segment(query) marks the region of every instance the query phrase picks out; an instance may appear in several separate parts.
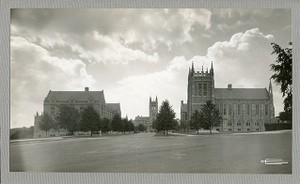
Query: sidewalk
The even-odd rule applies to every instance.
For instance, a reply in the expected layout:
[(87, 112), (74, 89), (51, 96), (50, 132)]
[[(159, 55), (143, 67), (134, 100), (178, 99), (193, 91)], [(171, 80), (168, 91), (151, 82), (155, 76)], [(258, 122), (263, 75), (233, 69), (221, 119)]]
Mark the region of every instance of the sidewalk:
[(66, 137), (56, 137), (40, 138), (24, 139), (22, 139), (10, 140), (10, 143), (20, 143), (18, 142), (22, 143), (27, 142), (33, 143), (31, 142), (47, 142), (56, 141), (60, 141), (64, 139), (72, 138), (76, 138), (72, 136), (68, 136)]

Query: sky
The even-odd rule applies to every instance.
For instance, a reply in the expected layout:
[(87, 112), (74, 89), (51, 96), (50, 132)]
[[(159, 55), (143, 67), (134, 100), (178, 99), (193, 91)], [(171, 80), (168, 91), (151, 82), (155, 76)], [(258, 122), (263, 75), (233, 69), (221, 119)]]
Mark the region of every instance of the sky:
[[(11, 105), (11, 128), (20, 127), (28, 127), (33, 125), (35, 112), (43, 112), (43, 101), (50, 90), (55, 91), (84, 90), (84, 87), (89, 87), (91, 91), (97, 91), (104, 90), (106, 102), (120, 102), (122, 115), (133, 119), (138, 115), (148, 116), (149, 111), (148, 107), (149, 97), (158, 97), (159, 106), (166, 98), (176, 113), (177, 118), (180, 118), (180, 106), (181, 100), (187, 101), (187, 80), (188, 70), (193, 61), (197, 70), (209, 68), (212, 60), (214, 62), (215, 76), (215, 88), (225, 88), (228, 84), (232, 84), (233, 88), (268, 88), (270, 78), (272, 74), (269, 65), (275, 61), (276, 56), (272, 54), (272, 41), (286, 48), (291, 40), (291, 9), (12, 9), (11, 14)], [(283, 110), (283, 99), (278, 86), (272, 82), (276, 115)]]

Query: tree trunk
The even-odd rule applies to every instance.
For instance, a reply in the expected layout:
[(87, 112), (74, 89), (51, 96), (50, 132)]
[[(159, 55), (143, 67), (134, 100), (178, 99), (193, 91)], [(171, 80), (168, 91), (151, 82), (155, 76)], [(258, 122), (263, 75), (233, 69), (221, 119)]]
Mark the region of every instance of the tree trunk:
[(210, 127), (210, 134), (212, 134), (212, 127)]
[(47, 132), (49, 131), (46, 131), (46, 139), (48, 137)]
[(92, 134), (93, 134), (91, 130), (91, 136), (92, 138)]

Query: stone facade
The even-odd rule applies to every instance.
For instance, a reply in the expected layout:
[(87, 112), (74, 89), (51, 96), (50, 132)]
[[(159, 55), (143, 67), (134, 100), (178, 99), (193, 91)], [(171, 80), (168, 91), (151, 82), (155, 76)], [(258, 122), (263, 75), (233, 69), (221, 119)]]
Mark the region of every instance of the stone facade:
[(201, 72), (194, 70), (194, 64), (190, 70), (189, 68), (188, 81), (188, 91), (187, 89), (188, 96), (187, 103), (181, 102), (181, 122), (189, 122), (193, 113), (197, 110), (200, 111), (202, 106), (209, 100), (213, 101), (216, 105), (223, 118), (223, 123), (220, 127), (216, 127), (217, 130), (225, 132), (239, 132), (260, 131), (264, 131), (264, 123), (272, 123), (274, 119), (274, 108), (272, 87), (270, 81), (268, 90), (265, 88), (233, 88), (230, 83), (227, 88), (215, 88), (214, 83), (214, 70), (212, 62), (210, 70), (203, 71), (203, 66)]
[[(93, 106), (95, 110), (99, 113), (100, 118), (105, 118), (112, 119), (115, 114), (121, 114), (120, 103), (106, 103), (104, 96), (104, 91), (90, 91), (87, 86), (84, 91), (52, 91), (50, 90), (48, 94), (44, 100), (43, 107), (43, 112), (49, 114), (54, 119), (59, 113), (61, 105), (67, 105), (72, 106), (80, 112), (84, 110), (87, 106)], [(46, 132), (39, 129), (39, 125), (41, 118), (42, 113), (39, 116), (38, 112), (35, 117), (34, 130), (34, 137), (46, 137)], [(69, 131), (62, 129), (58, 130), (60, 131), (51, 130), (48, 132), (48, 136), (62, 136), (66, 135)]]

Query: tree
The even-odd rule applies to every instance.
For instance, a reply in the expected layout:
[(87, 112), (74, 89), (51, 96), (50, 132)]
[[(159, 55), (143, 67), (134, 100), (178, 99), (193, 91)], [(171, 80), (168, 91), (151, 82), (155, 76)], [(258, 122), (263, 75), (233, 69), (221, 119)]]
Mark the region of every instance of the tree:
[(276, 54), (277, 56), (276, 60), (274, 61), (277, 63), (270, 65), (271, 69), (274, 73), (270, 78), (274, 79), (275, 83), (281, 86), (281, 92), (283, 97), (285, 97), (284, 102), (283, 100), (284, 106), (284, 110), (287, 115), (289, 115), (290, 116), (286, 119), (292, 119), (292, 95), (293, 91), (292, 86), (292, 42), (290, 42), (289, 45), (291, 47), (285, 49), (281, 48), (278, 44), (272, 43), (273, 50), (272, 54)]
[(191, 117), (190, 124), (190, 129), (193, 130), (198, 131), (201, 127), (201, 122), (202, 118), (200, 113), (197, 109), (192, 115)]
[(122, 120), (120, 114), (115, 114), (113, 118), (111, 123), (111, 127), (113, 131), (122, 131), (123, 127), (122, 126)]
[(134, 126), (132, 122), (130, 121), (132, 120), (128, 120), (127, 116), (126, 118), (122, 119), (123, 127), (123, 132), (129, 132), (134, 130)]
[(164, 101), (163, 101), (158, 113), (157, 118), (155, 124), (155, 126), (158, 131), (162, 130), (164, 131), (164, 135), (168, 135), (168, 131), (176, 128), (177, 122), (175, 119), (175, 113), (174, 111), (169, 104), (170, 103), (166, 100)]
[(290, 113), (293, 113), (289, 111), (287, 112), (280, 112), (279, 115), (279, 119), (282, 121), (287, 121), (292, 122), (292, 114)]
[(97, 113), (93, 107), (94, 106), (88, 106), (82, 113), (81, 119), (80, 122), (80, 129), (83, 131), (91, 131), (91, 136), (92, 136), (94, 131), (99, 131), (99, 127), (98, 124), (100, 121), (100, 117), (98, 113)]
[(139, 124), (138, 126), (138, 130), (141, 132), (146, 131), (146, 126), (143, 124)]
[(212, 128), (218, 126), (222, 123), (222, 117), (219, 112), (215, 105), (215, 104), (211, 103), (213, 102), (209, 100), (203, 106), (200, 113), (201, 119), (200, 123), (200, 127), (204, 128), (208, 128), (210, 130), (210, 134), (212, 134)]
[(134, 129), (134, 125), (132, 121), (133, 120), (129, 120), (129, 134), (131, 130), (133, 133)]
[(66, 129), (73, 135), (74, 131), (75, 131), (79, 130), (79, 126), (80, 114), (77, 109), (71, 106), (63, 105), (60, 107), (60, 111), (56, 119), (60, 127)]
[(41, 123), (40, 121), (39, 127), (40, 129), (45, 131), (46, 133), (46, 137), (48, 137), (48, 135), (47, 135), (49, 130), (55, 127), (55, 123), (53, 119), (48, 113), (44, 113), (41, 118)]
[(108, 136), (108, 132), (111, 130), (110, 125), (110, 120), (108, 118), (104, 118), (100, 121), (102, 121), (102, 130), (101, 128), (102, 131), (107, 133)]

